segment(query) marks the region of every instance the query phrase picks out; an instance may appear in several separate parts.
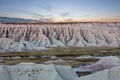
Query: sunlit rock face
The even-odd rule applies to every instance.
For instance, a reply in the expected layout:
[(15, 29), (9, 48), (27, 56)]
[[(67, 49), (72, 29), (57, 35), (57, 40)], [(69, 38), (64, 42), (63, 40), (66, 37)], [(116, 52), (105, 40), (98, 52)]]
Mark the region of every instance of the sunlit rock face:
[(81, 47), (98, 46), (109, 46), (116, 47), (120, 46), (120, 23), (71, 23), (73, 24), (68, 23), (66, 24), (0, 24), (0, 48), (4, 48), (9, 46), (9, 47), (13, 46), (12, 49), (16, 48), (15, 45), (16, 46), (21, 50), (29, 48), (31, 49), (35, 47), (49, 47), (66, 46), (74, 46)]

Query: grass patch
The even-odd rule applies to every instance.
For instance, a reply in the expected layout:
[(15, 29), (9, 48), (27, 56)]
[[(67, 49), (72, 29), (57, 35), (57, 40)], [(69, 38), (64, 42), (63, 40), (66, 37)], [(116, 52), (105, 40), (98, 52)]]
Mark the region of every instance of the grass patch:
[(120, 48), (116, 48), (106, 47), (83, 47), (85, 48), (81, 47), (66, 47), (68, 48), (64, 47), (55, 47), (57, 48), (53, 48), (49, 50), (38, 51), (34, 51), (22, 52), (12, 52), (0, 53), (0, 57), (17, 57), (15, 56), (24, 57), (34, 56), (40, 58), (42, 58), (40, 57), (45, 55), (48, 56), (54, 56), (52, 55), (60, 57), (67, 56), (73, 56), (88, 55), (98, 56), (107, 55), (111, 55), (118, 54), (118, 56), (120, 52)]
[(83, 47), (85, 48), (81, 47), (55, 47), (57, 48), (53, 48), (49, 50), (45, 51), (46, 50), (40, 51), (35, 51), (21, 52), (12, 52), (0, 53), (0, 57), (17, 57), (26, 58), (30, 56), (35, 56), (33, 57), (42, 58), (40, 57), (46, 55), (47, 56), (51, 56), (55, 55), (59, 57), (72, 56), (88, 55), (97, 56), (103, 56), (107, 55), (105, 56), (112, 55), (119, 55), (120, 51), (120, 48), (116, 48), (106, 47)]
[(96, 62), (100, 60), (96, 58), (82, 58), (80, 59), (75, 59), (75, 61), (82, 62)]
[[(99, 56), (108, 56), (112, 55), (116, 56), (120, 56), (120, 48), (104, 47), (55, 47), (57, 48), (52, 48), (48, 50), (36, 51), (20, 52), (12, 52), (0, 53), (0, 57), (5, 58), (5, 60), (4, 61), (0, 61), (0, 64), (16, 64), (22, 62), (28, 62), (43, 63), (44, 61), (51, 60), (50, 57), (52, 56), (56, 56), (66, 61), (70, 60), (74, 60), (73, 64), (72, 62), (62, 63), (63, 64), (67, 65), (76, 66), (80, 64), (82, 64), (88, 62), (95, 62), (99, 60), (94, 58), (80, 59), (75, 59), (75, 57), (83, 55)], [(32, 59), (28, 58), (31, 57), (29, 56), (36, 57), (36, 59)], [(12, 57), (19, 57), (22, 59), (15, 59)], [(41, 57), (44, 56), (50, 56), (46, 58)]]

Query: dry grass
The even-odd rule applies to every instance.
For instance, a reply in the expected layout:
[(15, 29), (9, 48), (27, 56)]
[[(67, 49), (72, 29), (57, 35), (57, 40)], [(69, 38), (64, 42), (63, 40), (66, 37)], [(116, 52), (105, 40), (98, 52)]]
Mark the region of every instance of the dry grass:
[[(65, 65), (77, 66), (81, 64), (92, 62), (95, 62), (99, 60), (94, 58), (80, 59), (76, 59), (74, 58), (81, 55), (85, 55), (100, 56), (104, 56), (115, 55), (120, 56), (120, 48), (104, 47), (83, 47), (85, 48), (81, 47), (56, 47), (58, 48), (53, 48), (49, 50), (45, 51), (44, 50), (42, 51), (33, 51), (29, 52), (31, 51), (27, 52), (12, 52), (0, 53), (0, 57), (4, 57), (5, 58), (6, 56), (6, 59), (0, 62), (0, 64), (16, 64), (22, 62), (29, 62), (42, 63), (48, 60), (51, 60), (50, 57), (50, 56), (54, 56), (53, 55), (58, 57), (66, 61), (73, 60), (75, 61), (73, 62), (71, 62), (61, 63)], [(21, 59), (14, 59), (11, 57), (21, 57)], [(29, 56), (37, 57), (34, 59), (30, 59)], [(49, 56), (49, 57), (43, 58), (41, 57), (44, 56)]]
[(63, 57), (61, 56), (71, 56), (86, 55), (110, 55), (108, 54), (113, 55), (111, 54), (116, 54), (120, 53), (120, 48), (105, 47), (83, 47), (85, 48), (81, 47), (66, 47), (68, 48), (62, 47), (56, 47), (58, 48), (53, 48), (49, 50), (44, 51), (46, 50), (40, 51), (35, 51), (21, 52), (12, 52), (0, 53), (0, 57), (8, 57), (6, 56), (10, 57), (14, 57), (17, 56), (22, 57), (35, 56), (40, 58), (40, 57), (44, 55), (53, 56), (54, 55)]

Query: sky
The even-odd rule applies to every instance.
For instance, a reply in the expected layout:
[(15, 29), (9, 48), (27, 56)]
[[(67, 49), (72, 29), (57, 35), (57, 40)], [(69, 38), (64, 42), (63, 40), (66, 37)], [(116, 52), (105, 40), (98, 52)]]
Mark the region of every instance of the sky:
[(28, 19), (32, 19), (41, 21), (52, 22), (64, 22), (79, 21), (83, 22), (90, 21), (110, 22), (120, 22), (120, 0), (0, 0), (0, 16), (5, 17), (21, 18)]

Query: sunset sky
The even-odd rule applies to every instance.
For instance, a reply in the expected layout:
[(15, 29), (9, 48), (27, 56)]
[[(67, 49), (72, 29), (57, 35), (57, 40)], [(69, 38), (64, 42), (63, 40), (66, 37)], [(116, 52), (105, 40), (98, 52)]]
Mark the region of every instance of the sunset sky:
[(42, 21), (46, 21), (50, 22), (52, 21), (56, 22), (73, 21), (95, 21), (116, 22), (120, 22), (120, 0), (0, 0), (0, 16), (3, 17), (10, 17), (17, 18), (32, 19)]

